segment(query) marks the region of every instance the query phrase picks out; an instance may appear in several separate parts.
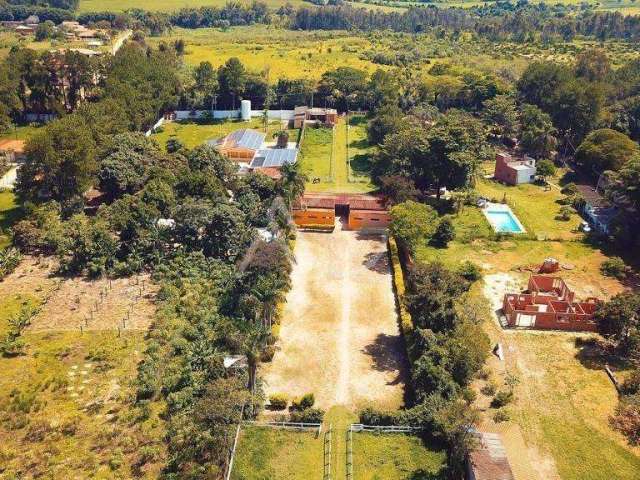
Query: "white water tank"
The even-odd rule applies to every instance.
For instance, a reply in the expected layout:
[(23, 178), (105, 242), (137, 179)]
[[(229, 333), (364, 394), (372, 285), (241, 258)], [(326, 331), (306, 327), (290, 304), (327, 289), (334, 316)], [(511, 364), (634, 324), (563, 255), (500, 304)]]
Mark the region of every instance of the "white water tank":
[(249, 100), (242, 100), (241, 103), (241, 119), (244, 121), (249, 121), (251, 117), (251, 101)]

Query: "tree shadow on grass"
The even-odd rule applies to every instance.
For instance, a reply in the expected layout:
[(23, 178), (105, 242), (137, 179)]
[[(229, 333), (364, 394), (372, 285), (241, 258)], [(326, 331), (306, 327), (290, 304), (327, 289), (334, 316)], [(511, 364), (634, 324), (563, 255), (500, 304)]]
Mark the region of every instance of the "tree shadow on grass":
[(411, 473), (406, 477), (406, 480), (443, 480), (446, 478), (444, 473), (440, 472), (435, 473), (429, 472), (423, 469), (419, 469)]
[(606, 344), (595, 336), (587, 338), (580, 337), (575, 339), (575, 346), (579, 349), (576, 355), (577, 360), (586, 368), (593, 370), (603, 370), (607, 365), (614, 369), (624, 369), (629, 367), (628, 361), (612, 353)]

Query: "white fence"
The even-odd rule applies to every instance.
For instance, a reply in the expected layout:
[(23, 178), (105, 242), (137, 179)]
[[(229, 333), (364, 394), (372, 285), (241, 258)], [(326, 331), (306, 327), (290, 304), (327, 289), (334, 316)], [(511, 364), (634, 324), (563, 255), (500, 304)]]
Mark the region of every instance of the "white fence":
[[(176, 120), (192, 120), (199, 119), (203, 117), (210, 116), (215, 119), (230, 119), (241, 118), (241, 111), (239, 110), (178, 110), (174, 111)], [(294, 118), (294, 110), (269, 110), (267, 115), (269, 119), (284, 120), (288, 121)], [(264, 110), (251, 110), (249, 115), (253, 118), (264, 116)]]
[(164, 117), (161, 117), (146, 133), (145, 131), (145, 136), (148, 137), (152, 135), (157, 128), (163, 125), (165, 121)]
[(389, 433), (416, 433), (424, 429), (421, 427), (417, 427), (404, 425), (392, 426), (379, 426), (373, 425), (355, 424), (351, 424), (350, 431), (355, 432), (360, 432)]
[(320, 434), (322, 430), (322, 424), (320, 423), (287, 422), (266, 422), (248, 421), (242, 422), (247, 425), (259, 427), (274, 428), (288, 429), (301, 430), (317, 430), (317, 433)]

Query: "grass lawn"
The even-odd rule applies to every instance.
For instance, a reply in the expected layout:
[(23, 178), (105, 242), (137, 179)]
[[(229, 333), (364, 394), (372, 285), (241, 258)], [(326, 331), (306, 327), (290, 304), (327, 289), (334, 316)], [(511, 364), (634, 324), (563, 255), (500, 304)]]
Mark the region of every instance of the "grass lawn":
[[(363, 137), (365, 128), (360, 121), (350, 128), (348, 138), (345, 118), (340, 118), (333, 130), (326, 128), (306, 128), (302, 143), (300, 156), (302, 169), (308, 176), (307, 191), (314, 192), (361, 193), (369, 192), (374, 189), (368, 176), (368, 159), (364, 157), (370, 152)], [(313, 178), (320, 178), (320, 183), (313, 183)], [(353, 166), (349, 165), (353, 160)]]
[(4, 478), (17, 478), (49, 476), (53, 478), (94, 478), (98, 479), (139, 477), (133, 471), (132, 465), (143, 453), (148, 461), (139, 474), (144, 479), (158, 478), (159, 464), (163, 455), (162, 430), (157, 415), (153, 413), (138, 426), (132, 426), (132, 420), (137, 414), (132, 405), (133, 387), (131, 380), (135, 378), (137, 365), (144, 348), (144, 332), (127, 333), (119, 338), (117, 332), (106, 332), (63, 332), (25, 333), (23, 337), (27, 345), (25, 354), (10, 358), (0, 358), (0, 456)]
[(35, 296), (28, 294), (14, 294), (16, 295), (11, 295), (0, 298), (0, 336), (6, 334), (9, 328), (9, 320), (14, 316), (18, 315), (23, 307), (30, 307), (35, 308), (40, 304), (40, 300)]
[(556, 471), (562, 480), (635, 480), (640, 469), (640, 448), (630, 448), (621, 436), (609, 427), (608, 420), (617, 405), (618, 398), (615, 389), (603, 369), (605, 361), (590, 354), (591, 347), (577, 345), (576, 339), (585, 335), (567, 333), (513, 332), (501, 339), (510, 353), (507, 357), (508, 370), (519, 378), (520, 382), (515, 391), (516, 401), (507, 408), (513, 422), (519, 425), (528, 446), (534, 446), (547, 468)]
[[(326, 186), (334, 185), (335, 171), (333, 155), (334, 135), (334, 129), (328, 128), (306, 128), (303, 135), (299, 157), (300, 166), (302, 170), (309, 178), (307, 189), (312, 190), (321, 189)], [(321, 184), (315, 184), (312, 183), (314, 178), (320, 178)]]
[[(248, 122), (244, 122), (240, 120), (221, 120), (206, 124), (191, 121), (169, 122), (162, 126), (163, 131), (155, 134), (150, 137), (158, 142), (161, 147), (165, 148), (167, 140), (174, 138), (180, 140), (184, 146), (191, 149), (202, 144), (208, 140), (220, 138), (228, 134), (237, 129), (248, 128), (252, 128), (264, 132), (263, 120), (260, 118), (254, 118)], [(268, 132), (266, 141), (273, 141), (272, 135), (281, 129), (281, 123), (272, 121), (268, 126)], [(290, 141), (293, 142), (297, 140), (298, 130), (289, 130), (290, 137)]]
[(446, 455), (444, 451), (427, 447), (419, 437), (401, 434), (392, 434), (384, 435), (362, 432), (353, 434), (353, 475), (355, 480), (434, 480), (446, 477), (441, 472), (446, 462)]
[(15, 140), (27, 140), (42, 127), (37, 124), (33, 125), (26, 125), (14, 127), (11, 128), (10, 131), (4, 133), (0, 135), (0, 140), (10, 139)]
[(499, 202), (505, 199), (529, 234), (541, 239), (555, 239), (568, 240), (581, 238), (582, 234), (575, 232), (581, 220), (580, 216), (576, 213), (572, 214), (569, 222), (556, 219), (562, 206), (557, 202), (565, 196), (554, 186), (549, 189), (535, 184), (525, 184), (514, 186), (507, 186), (491, 180), (482, 179), (476, 184), (476, 189), (480, 195)]
[(8, 191), (0, 191), (0, 248), (4, 248), (10, 244), (10, 238), (8, 234), (8, 229), (16, 222), (21, 219), (23, 212), (16, 202), (16, 198), (13, 192), (6, 190)]
[(323, 477), (323, 435), (316, 436), (316, 432), (300, 432), (248, 426), (243, 426), (237, 448), (231, 480), (274, 480), (278, 479), (303, 480)]

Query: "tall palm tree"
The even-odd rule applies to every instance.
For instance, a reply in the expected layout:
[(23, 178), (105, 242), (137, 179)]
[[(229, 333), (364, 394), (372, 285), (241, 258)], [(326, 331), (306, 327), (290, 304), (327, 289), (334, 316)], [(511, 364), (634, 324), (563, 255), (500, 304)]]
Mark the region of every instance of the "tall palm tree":
[(273, 315), (278, 303), (285, 300), (284, 292), (288, 286), (284, 280), (275, 278), (268, 278), (261, 282), (252, 290), (252, 294), (262, 303), (262, 327), (270, 331), (273, 323)]
[(260, 362), (260, 355), (270, 333), (263, 328), (259, 327), (249, 331), (247, 335), (245, 336), (243, 344), (243, 352), (247, 359), (248, 371), (248, 384), (247, 386), (251, 393), (254, 395), (257, 381), (257, 369)]
[(305, 185), (308, 180), (307, 176), (300, 171), (299, 163), (285, 163), (280, 170), (281, 176), (279, 183), (280, 189), (283, 195), (288, 208), (291, 209), (294, 201), (304, 193), (305, 189)]

